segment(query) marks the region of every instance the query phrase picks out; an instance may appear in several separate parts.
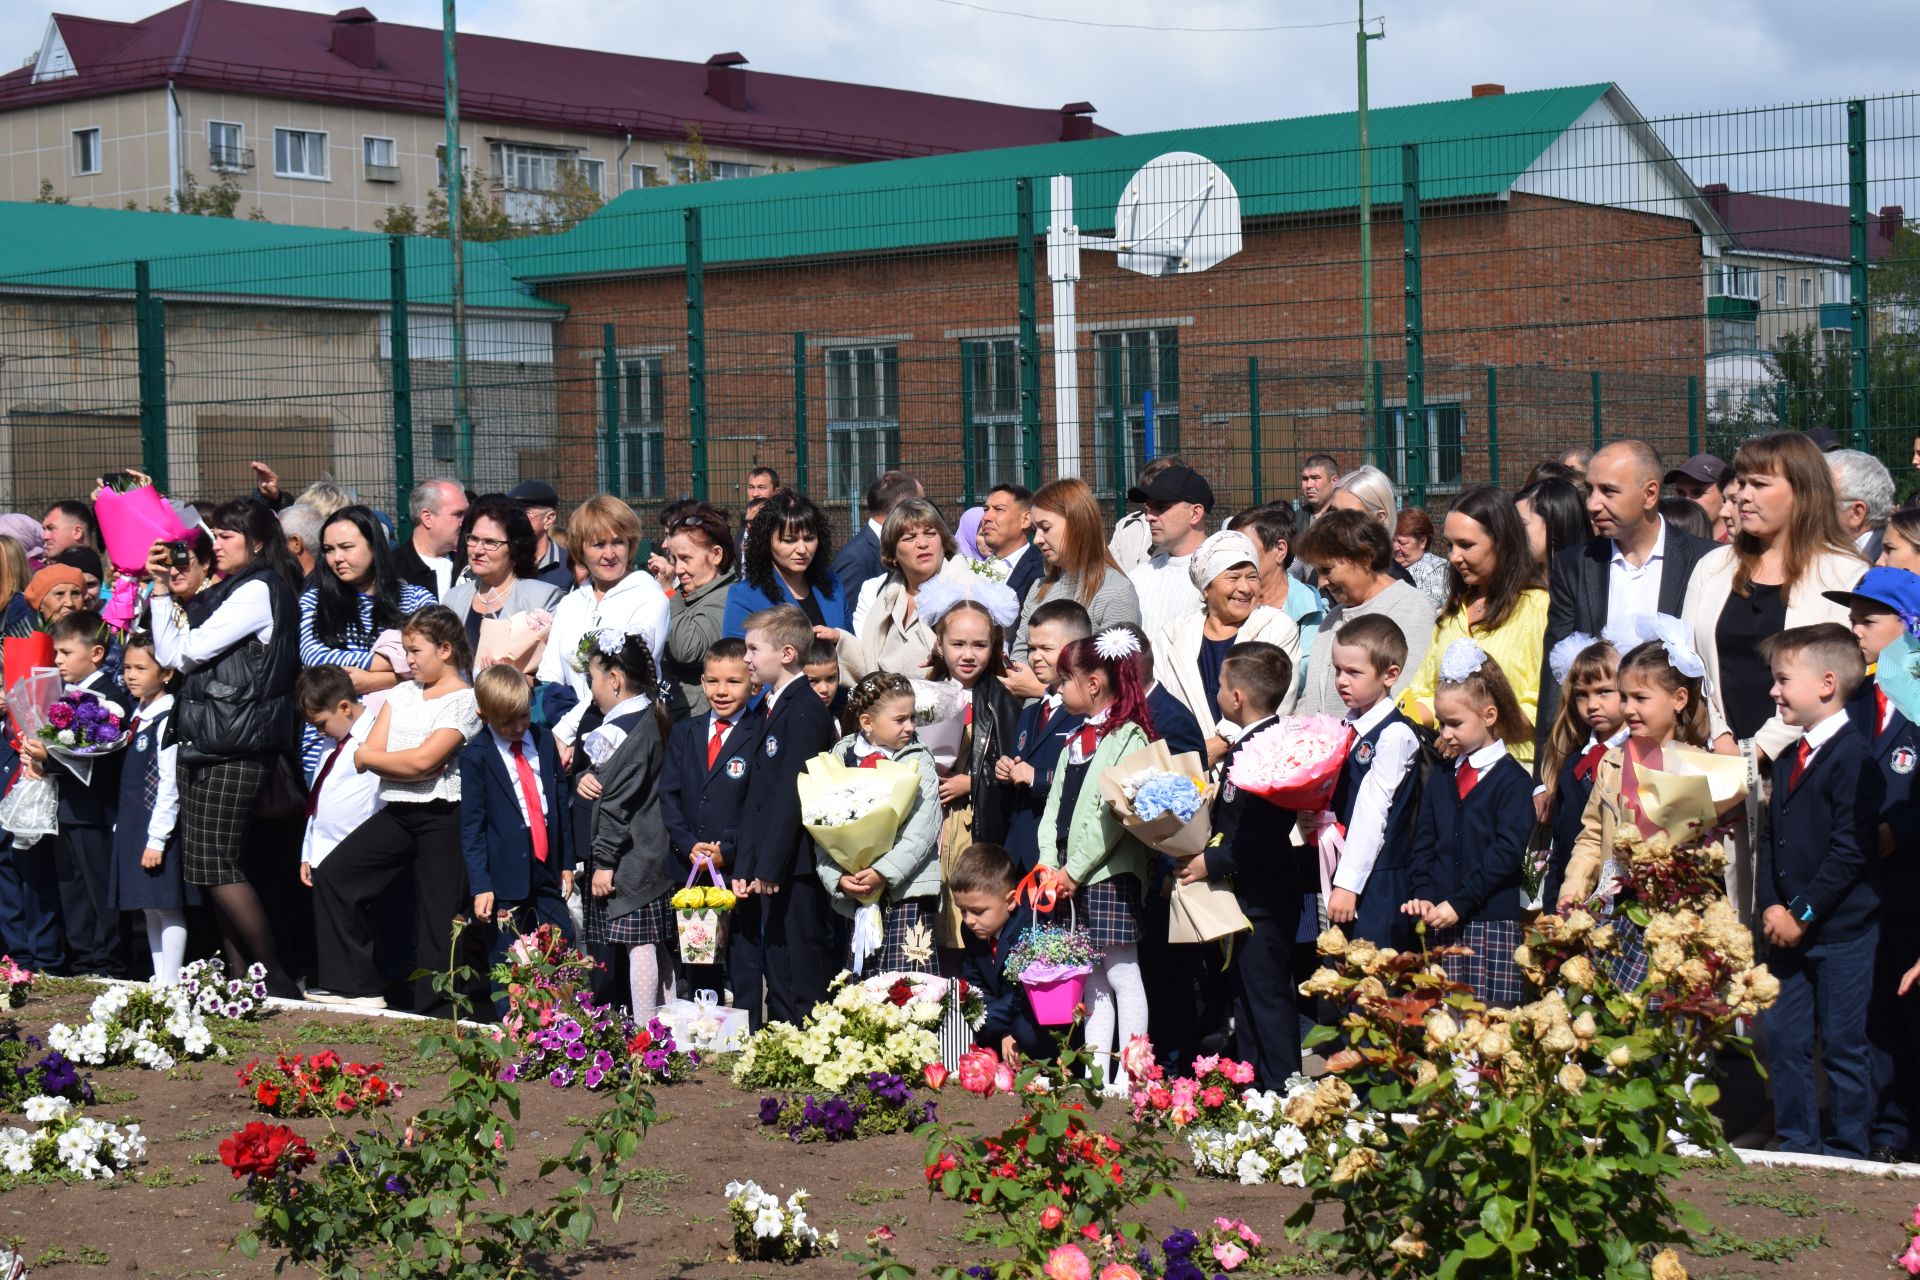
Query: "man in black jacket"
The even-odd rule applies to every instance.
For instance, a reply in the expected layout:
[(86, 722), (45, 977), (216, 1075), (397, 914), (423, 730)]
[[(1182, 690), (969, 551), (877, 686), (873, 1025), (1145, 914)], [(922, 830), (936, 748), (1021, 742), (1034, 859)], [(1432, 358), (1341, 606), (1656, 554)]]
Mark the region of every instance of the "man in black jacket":
[(412, 521), (412, 534), (394, 553), (395, 568), (401, 580), (432, 592), (438, 598), (444, 595), (454, 579), (460, 532), (467, 513), (468, 497), (459, 484), (453, 480), (437, 479), (419, 482), (409, 495), (409, 510)]
[[(1717, 545), (1667, 524), (1658, 512), (1663, 470), (1658, 454), (1645, 442), (1625, 439), (1602, 448), (1589, 462), (1587, 512), (1598, 536), (1557, 553), (1549, 567), (1550, 607), (1543, 652), (1576, 632), (1598, 637), (1610, 622), (1657, 613), (1680, 615), (1690, 577), (1697, 562)], [(1544, 742), (1559, 704), (1560, 690), (1552, 679), (1550, 664), (1543, 662), (1536, 720), (1536, 741)]]

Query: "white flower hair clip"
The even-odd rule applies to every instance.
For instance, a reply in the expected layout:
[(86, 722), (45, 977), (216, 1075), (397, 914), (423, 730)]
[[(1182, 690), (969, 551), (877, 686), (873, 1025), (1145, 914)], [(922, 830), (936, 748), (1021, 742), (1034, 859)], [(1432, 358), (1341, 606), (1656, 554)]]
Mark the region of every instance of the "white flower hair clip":
[(1703, 678), (1706, 673), (1704, 662), (1692, 645), (1690, 627), (1679, 618), (1664, 614), (1636, 616), (1633, 623), (1635, 636), (1640, 643), (1657, 642), (1662, 646), (1671, 665), (1682, 674), (1691, 678)]
[(616, 628), (601, 628), (592, 633), (593, 645), (598, 652), (609, 657), (617, 656), (624, 647), (627, 637), (626, 633)]
[(1460, 683), (1480, 671), (1490, 656), (1472, 639), (1462, 638), (1451, 643), (1444, 652), (1440, 663), (1439, 672), (1442, 681), (1449, 683)]
[(1094, 639), (1094, 651), (1104, 661), (1115, 662), (1138, 655), (1141, 647), (1137, 636), (1129, 629), (1122, 627), (1113, 627), (1098, 633)]
[(1548, 659), (1554, 685), (1564, 685), (1573, 663), (1586, 648), (1598, 642), (1596, 637), (1586, 633), (1577, 631), (1564, 638), (1551, 649)]

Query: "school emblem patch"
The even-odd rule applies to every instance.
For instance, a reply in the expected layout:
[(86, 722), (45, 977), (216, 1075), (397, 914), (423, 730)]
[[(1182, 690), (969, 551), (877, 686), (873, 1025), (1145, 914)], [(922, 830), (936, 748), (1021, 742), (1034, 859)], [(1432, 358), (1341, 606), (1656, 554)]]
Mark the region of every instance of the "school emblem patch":
[(143, 753), (147, 752), (149, 745), (149, 735), (143, 731), (136, 739), (135, 748), (138, 752)]
[(1916, 763), (1916, 752), (1914, 748), (1907, 746), (1903, 746), (1896, 749), (1891, 758), (1890, 763), (1894, 772), (1903, 775), (1913, 773)]
[(726, 773), (729, 779), (738, 780), (743, 777), (746, 770), (746, 766), (743, 758), (737, 756), (729, 759), (726, 766)]
[(1027, 732), (1023, 731), (1018, 734), (1016, 741), (1016, 751), (1023, 751), (1027, 741)]
[(1234, 802), (1237, 794), (1237, 788), (1230, 781), (1224, 784), (1222, 794), (1222, 798), (1225, 802), (1230, 804)]
[(765, 738), (765, 753), (770, 759), (777, 755), (779, 748), (779, 743), (777, 737), (770, 734)]
[(1363, 765), (1369, 764), (1374, 755), (1374, 743), (1366, 741), (1362, 741), (1353, 748), (1353, 757), (1358, 764)]

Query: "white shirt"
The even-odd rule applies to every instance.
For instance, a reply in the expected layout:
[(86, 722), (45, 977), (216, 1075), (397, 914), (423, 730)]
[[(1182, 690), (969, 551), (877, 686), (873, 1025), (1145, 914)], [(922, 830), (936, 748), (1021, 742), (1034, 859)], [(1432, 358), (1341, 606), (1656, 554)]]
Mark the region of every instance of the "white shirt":
[(242, 583), (198, 626), (188, 627), (183, 608), (169, 597), (156, 595), (152, 612), (155, 656), (161, 665), (184, 674), (193, 671), (250, 637), (270, 644), (274, 629), (269, 588), (264, 581), (255, 580)]
[[(1848, 724), (1848, 716), (1844, 709), (1838, 711), (1805, 732), (1802, 739), (1807, 744), (1809, 753), (1807, 758), (1809, 766), (1822, 747), (1840, 733)], [(1798, 759), (1799, 745), (1795, 744), (1790, 750), (1787, 761), (1790, 770)]]
[[(175, 830), (179, 809), (179, 796), (177, 774), (177, 743), (168, 732), (158, 746), (157, 770), (158, 784), (154, 806), (147, 820), (146, 848), (163, 848)], [(138, 709), (137, 716), (142, 727), (173, 709), (174, 701), (172, 694), (163, 693), (151, 703)], [(140, 731), (129, 722), (128, 729), (136, 734)]]
[[(1081, 751), (1081, 733), (1076, 729), (1069, 741), (1067, 751), (1068, 762), (1072, 764), (1086, 763), (1097, 750), (1097, 742), (1094, 751)], [(1110, 705), (1086, 719), (1082, 727), (1092, 727), (1104, 724), (1111, 709)]]
[[(1487, 745), (1465, 757), (1465, 761), (1474, 768), (1477, 780), (1484, 777), (1489, 769), (1508, 753), (1504, 740), (1496, 738)], [(1457, 762), (1455, 768), (1456, 775), (1459, 767)]]
[(993, 561), (1001, 568), (1006, 579), (1010, 579), (1016, 567), (1024, 555), (1031, 551), (1031, 544), (1023, 542), (1009, 555), (1005, 557), (993, 557)]
[(1854, 541), (1855, 548), (1864, 554), (1867, 550), (1878, 530), (1870, 526), (1857, 535)]
[(584, 737), (581, 744), (590, 762), (596, 766), (606, 761), (628, 736), (626, 730), (613, 724), (616, 719), (645, 710), (652, 700), (645, 695), (635, 695), (615, 705), (606, 712), (602, 724)]
[(541, 783), (541, 771), (537, 745), (529, 728), (517, 739), (509, 739), (489, 727), (487, 731), (503, 763), (523, 821), (531, 828), (533, 820), (528, 810), (512, 748), (516, 741), (520, 744), (524, 757), (532, 771), (543, 820), (547, 811), (547, 799), (545, 790)]
[[(481, 727), (472, 689), (462, 689), (428, 700), (419, 684), (409, 679), (391, 691), (383, 708), (388, 714), (387, 751), (398, 752), (422, 746), (439, 730), (454, 729), (462, 735), (463, 744), (471, 741)], [(380, 780), (380, 796), (386, 802), (460, 801), (461, 792), (460, 774), (451, 756), (446, 766), (433, 778), (416, 781)]]
[(1175, 619), (1202, 609), (1204, 600), (1201, 591), (1193, 586), (1188, 568), (1193, 557), (1189, 555), (1155, 555), (1129, 572), (1128, 577), (1135, 589), (1139, 602), (1142, 629), (1148, 637), (1156, 637)]
[[(1345, 845), (1332, 878), (1333, 887), (1361, 894), (1383, 849), (1392, 798), (1418, 753), (1419, 743), (1410, 726), (1398, 722), (1382, 730), (1374, 744), (1374, 759), (1360, 786), (1345, 837)], [(1358, 715), (1346, 717), (1358, 736), (1365, 736), (1394, 712), (1394, 702), (1390, 696), (1383, 696), (1370, 708)]]
[(1658, 613), (1662, 569), (1667, 530), (1664, 519), (1659, 518), (1656, 539), (1643, 564), (1636, 566), (1629, 561), (1617, 542), (1612, 542), (1607, 603), (1607, 625), (1616, 625), (1640, 616), (1650, 616)]
[(669, 628), (670, 602), (651, 574), (637, 569), (597, 597), (591, 582), (579, 585), (563, 596), (553, 610), (553, 620), (536, 676), (541, 682), (564, 684), (573, 689), (579, 701), (553, 727), (556, 740), (571, 745), (577, 736), (579, 722), (591, 704), (588, 673), (572, 667), (581, 640), (591, 632), (607, 629), (641, 637), (659, 668)]
[(317, 866), (349, 835), (384, 805), (379, 776), (359, 770), (357, 763), (357, 750), (366, 740), (377, 719), (375, 711), (367, 710), (360, 715), (351, 727), (344, 747), (320, 786), (313, 816), (308, 819), (301, 854), (302, 862)]
[(453, 582), (454, 574), (453, 560), (449, 557), (430, 556), (423, 553), (418, 553), (422, 563), (432, 571), (435, 577), (435, 594), (437, 598), (444, 598)]

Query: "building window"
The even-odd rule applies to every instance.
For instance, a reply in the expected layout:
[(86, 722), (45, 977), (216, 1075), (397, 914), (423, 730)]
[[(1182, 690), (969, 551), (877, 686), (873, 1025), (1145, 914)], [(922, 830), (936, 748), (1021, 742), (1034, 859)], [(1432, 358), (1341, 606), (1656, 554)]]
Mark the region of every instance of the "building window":
[(210, 168), (216, 172), (244, 172), (253, 168), (253, 153), (245, 147), (243, 125), (233, 122), (209, 121), (207, 128)]
[(826, 352), (826, 368), (829, 495), (837, 501), (857, 496), (876, 475), (898, 466), (899, 446), (897, 347), (891, 344), (838, 347)]
[(968, 363), (971, 395), (970, 415), (975, 482), (983, 489), (999, 483), (1018, 482), (1021, 476), (1018, 347), (1013, 337), (973, 340), (963, 344), (963, 359)]
[(324, 132), (277, 128), (274, 132), (275, 176), (324, 180), (328, 177), (327, 156), (329, 135)]
[(604, 195), (604, 160), (580, 158), (575, 161), (576, 169), (587, 188), (597, 195)]
[(628, 190), (636, 190), (663, 185), (658, 165), (636, 163), (631, 165)]
[(366, 178), (371, 181), (394, 182), (398, 181), (400, 173), (397, 161), (397, 146), (393, 137), (363, 136), (363, 161)]
[(101, 132), (99, 127), (72, 131), (72, 156), (73, 174), (77, 176), (97, 174), (102, 170)]
[[(1128, 485), (1149, 457), (1178, 452), (1180, 445), (1180, 401), (1178, 330), (1170, 327), (1102, 332), (1095, 334), (1096, 426), (1093, 451), (1095, 488), (1110, 493), (1116, 477)], [(1124, 411), (1118, 422), (1120, 453), (1116, 464), (1113, 445), (1116, 426), (1112, 395), (1117, 379)], [(1149, 447), (1147, 406), (1150, 392), (1152, 439)]]
[(619, 418), (622, 450), (620, 482), (628, 499), (657, 501), (665, 496), (666, 481), (663, 422), (666, 379), (664, 355), (653, 353), (619, 358)]
[(702, 179), (696, 176), (695, 160), (691, 156), (673, 155), (668, 157), (672, 181), (676, 184), (688, 184)]
[(1823, 272), (1821, 279), (1822, 289), (1822, 302), (1829, 304), (1848, 304), (1852, 302), (1850, 273), (1841, 271)]
[(719, 161), (709, 163), (710, 178), (716, 181), (746, 178), (763, 174), (767, 172), (766, 166), (755, 164)]
[(574, 161), (575, 153), (569, 150), (531, 147), (494, 142), (491, 147), (493, 170), (500, 185), (509, 190), (532, 192), (552, 192), (558, 188), (561, 165)]
[[(447, 185), (446, 152), (444, 144), (435, 147), (436, 169), (436, 186), (445, 189)], [(464, 175), (470, 168), (470, 149), (464, 145), (459, 148), (460, 164)]]
[(1758, 301), (1761, 289), (1761, 275), (1756, 269), (1725, 265), (1709, 268), (1709, 296), (1720, 296)]
[[(1462, 479), (1464, 414), (1459, 403), (1425, 405), (1424, 412), (1427, 440), (1427, 484), (1439, 488), (1458, 488)], [(1381, 435), (1383, 447), (1375, 450), (1382, 460), (1382, 467), (1396, 486), (1406, 483), (1409, 458), (1406, 435), (1408, 412), (1402, 407), (1383, 409), (1381, 416)]]
[(1813, 305), (1813, 292), (1812, 281), (1810, 277), (1802, 276), (1799, 281), (1799, 306), (1806, 307)]
[(1788, 302), (1788, 277), (1782, 274), (1774, 276), (1774, 305), (1779, 306), (1785, 306)]
[(450, 423), (432, 423), (430, 429), (430, 445), (433, 458), (436, 463), (454, 464), (457, 450), (454, 425)]
[(1721, 317), (1709, 317), (1709, 354), (1719, 354), (1729, 352), (1754, 352), (1758, 350), (1758, 326), (1756, 320)]

